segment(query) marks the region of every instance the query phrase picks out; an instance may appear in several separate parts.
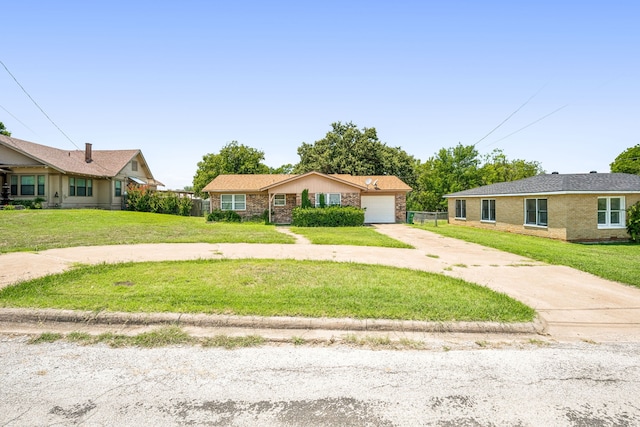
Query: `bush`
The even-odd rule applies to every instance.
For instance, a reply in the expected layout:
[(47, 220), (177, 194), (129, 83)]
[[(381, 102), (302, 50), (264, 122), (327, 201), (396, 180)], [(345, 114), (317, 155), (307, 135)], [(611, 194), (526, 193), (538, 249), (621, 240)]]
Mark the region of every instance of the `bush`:
[(335, 206), (324, 208), (307, 208), (297, 207), (293, 209), (292, 216), (292, 225), (304, 227), (333, 227), (360, 226), (364, 225), (364, 210), (356, 207), (348, 206), (345, 207)]
[(241, 222), (241, 217), (237, 212), (228, 210), (223, 210), (217, 209), (209, 213), (206, 218), (208, 222)]
[(159, 192), (149, 190), (145, 187), (129, 186), (127, 196), (127, 209), (133, 211), (169, 214), (185, 216), (189, 216), (191, 212), (192, 203), (191, 199), (184, 197), (179, 197), (177, 193), (171, 192)]
[(27, 209), (42, 209), (42, 204), (45, 200), (44, 198), (38, 197), (33, 200), (14, 200), (11, 205), (18, 206), (22, 206)]
[(627, 210), (626, 227), (628, 233), (629, 233), (631, 241), (636, 243), (640, 243), (640, 202), (633, 205)]

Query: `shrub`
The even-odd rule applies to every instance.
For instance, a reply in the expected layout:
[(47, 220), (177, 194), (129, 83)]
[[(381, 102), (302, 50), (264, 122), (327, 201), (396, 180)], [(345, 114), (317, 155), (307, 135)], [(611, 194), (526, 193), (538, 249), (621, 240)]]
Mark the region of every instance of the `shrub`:
[(313, 207), (312, 206), (312, 205), (308, 195), (308, 189), (304, 189), (302, 192), (301, 197), (301, 207), (304, 209)]
[(206, 219), (210, 222), (241, 222), (241, 217), (237, 212), (228, 210), (224, 210), (216, 209), (207, 215)]
[(171, 192), (162, 192), (152, 191), (143, 186), (129, 186), (127, 196), (127, 210), (156, 213), (171, 214), (175, 215), (190, 216), (192, 204), (192, 200), (186, 197), (180, 198), (177, 193)]
[(626, 228), (628, 233), (629, 233), (631, 241), (636, 243), (640, 243), (640, 202), (638, 202), (627, 209)]
[(16, 210), (16, 207), (13, 205), (6, 205), (2, 206), (2, 209), (8, 211), (12, 210), (10, 211)]
[(356, 207), (348, 206), (345, 207), (335, 206), (324, 208), (307, 208), (297, 207), (293, 209), (292, 216), (292, 225), (304, 227), (330, 227), (353, 226), (360, 226), (364, 225), (364, 210)]

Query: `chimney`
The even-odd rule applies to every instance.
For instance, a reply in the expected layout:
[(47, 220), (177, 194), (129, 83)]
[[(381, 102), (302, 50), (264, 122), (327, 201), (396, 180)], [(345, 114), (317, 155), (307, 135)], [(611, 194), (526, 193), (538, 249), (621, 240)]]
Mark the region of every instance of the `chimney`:
[(85, 146), (85, 159), (86, 163), (91, 163), (92, 161), (92, 144), (90, 143), (86, 143)]

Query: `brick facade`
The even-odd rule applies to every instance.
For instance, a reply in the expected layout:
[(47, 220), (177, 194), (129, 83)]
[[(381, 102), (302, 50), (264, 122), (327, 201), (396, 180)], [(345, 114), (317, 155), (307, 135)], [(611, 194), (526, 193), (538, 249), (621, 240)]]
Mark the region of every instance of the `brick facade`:
[[(629, 239), (625, 228), (617, 228), (599, 229), (597, 215), (598, 197), (624, 197), (627, 208), (640, 200), (640, 195), (636, 194), (623, 195), (619, 194), (563, 194), (561, 195), (515, 196), (499, 196), (486, 198), (495, 200), (495, 222), (481, 221), (481, 202), (483, 198), (478, 197), (448, 198), (449, 223), (453, 224), (504, 231), (522, 234), (568, 241), (593, 241), (624, 240)], [(525, 224), (525, 200), (530, 198), (547, 199), (548, 226), (537, 226)], [(456, 200), (466, 200), (466, 219), (455, 218), (455, 206)]]
[[(290, 224), (292, 220), (292, 212), (294, 207), (301, 206), (301, 194), (285, 194), (285, 206), (274, 206), (272, 200), (271, 205), (271, 222), (277, 224)], [(243, 211), (236, 211), (243, 219), (247, 219), (261, 216), (269, 206), (269, 197), (267, 193), (248, 193), (246, 196), (246, 209)], [(395, 216), (396, 222), (404, 222), (406, 215), (406, 193), (395, 193)], [(341, 193), (341, 206), (348, 206), (361, 207), (361, 194), (357, 192), (350, 193)], [(211, 210), (221, 209), (220, 201), (222, 193), (210, 193), (210, 202)], [(315, 200), (315, 193), (309, 193), (309, 198), (313, 204)]]

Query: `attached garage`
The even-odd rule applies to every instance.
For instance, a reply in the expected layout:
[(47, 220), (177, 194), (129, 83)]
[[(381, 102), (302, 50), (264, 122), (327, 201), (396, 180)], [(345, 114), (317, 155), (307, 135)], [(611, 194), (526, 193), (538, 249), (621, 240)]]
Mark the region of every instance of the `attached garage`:
[(362, 208), (366, 208), (365, 213), (365, 223), (396, 223), (395, 214), (395, 196), (391, 195), (367, 196), (363, 195), (361, 198), (361, 204)]

